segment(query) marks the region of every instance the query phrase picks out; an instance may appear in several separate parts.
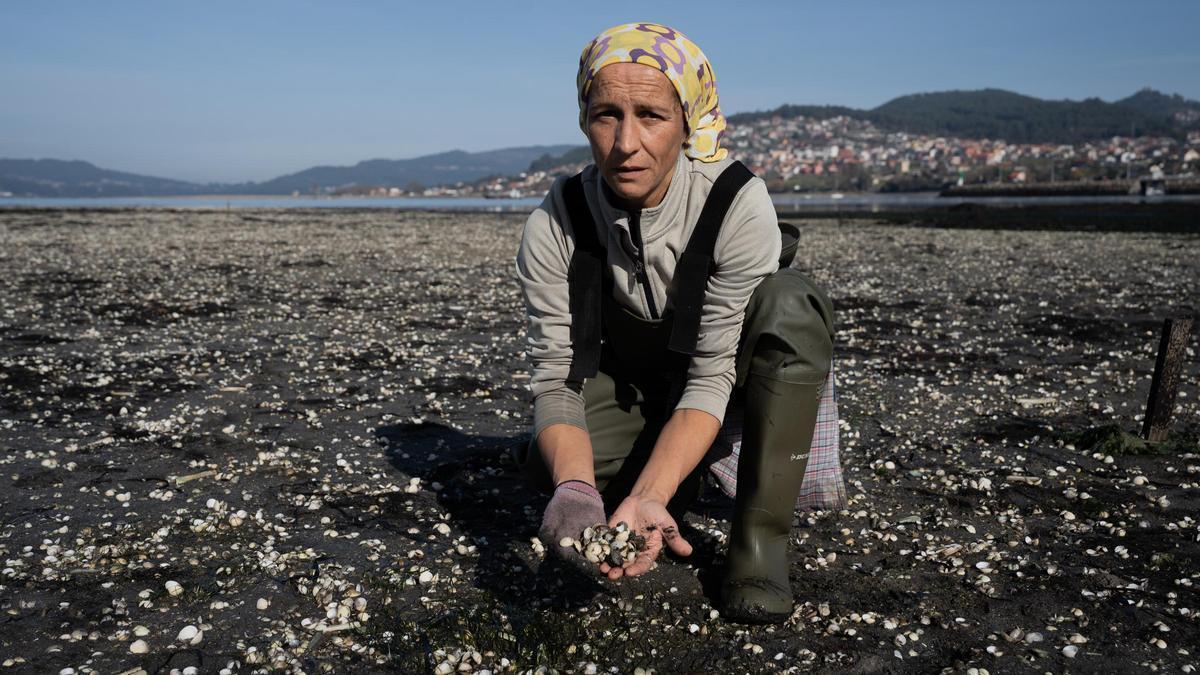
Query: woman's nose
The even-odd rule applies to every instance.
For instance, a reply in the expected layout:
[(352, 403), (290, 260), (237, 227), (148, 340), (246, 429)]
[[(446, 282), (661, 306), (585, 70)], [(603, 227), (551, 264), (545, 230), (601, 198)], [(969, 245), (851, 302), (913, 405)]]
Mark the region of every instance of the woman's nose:
[(616, 149), (624, 155), (634, 155), (640, 146), (640, 137), (636, 122), (627, 118), (620, 123), (617, 130), (616, 139)]

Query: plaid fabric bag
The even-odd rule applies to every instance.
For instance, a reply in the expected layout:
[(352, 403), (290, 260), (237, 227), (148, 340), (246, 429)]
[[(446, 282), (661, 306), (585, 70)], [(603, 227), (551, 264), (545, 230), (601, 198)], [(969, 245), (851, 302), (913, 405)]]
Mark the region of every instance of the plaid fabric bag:
[[(847, 494), (839, 456), (839, 433), (835, 375), (832, 365), (819, 401), (817, 418), (808, 461), (796, 505), (797, 509), (820, 510), (845, 508), (847, 501)], [(710, 452), (710, 456), (721, 457), (710, 463), (710, 469), (724, 493), (732, 498), (736, 497), (737, 470), (741, 444), (743, 409), (735, 405), (727, 410), (725, 421)]]

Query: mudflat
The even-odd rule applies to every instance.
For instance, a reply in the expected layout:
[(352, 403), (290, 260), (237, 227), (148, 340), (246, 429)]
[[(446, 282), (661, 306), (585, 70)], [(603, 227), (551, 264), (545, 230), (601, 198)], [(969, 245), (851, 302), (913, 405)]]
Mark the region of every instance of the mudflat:
[(275, 668), (307, 671), (506, 672), (548, 667), (564, 672), (938, 671), (1187, 669), (1199, 663), (1200, 363), (1192, 336), (1169, 443), (1145, 447), (1118, 433), (1139, 431), (1163, 318), (1197, 312), (1200, 240), (1196, 234), (910, 227), (864, 220), (804, 221), (797, 264), (829, 289), (837, 314), (836, 368), (850, 506), (846, 511), (800, 514), (791, 546), (796, 612), (784, 626), (746, 627), (728, 623), (712, 608), (733, 504), (710, 488), (693, 510), (684, 533), (697, 548), (690, 559), (663, 559), (651, 574), (614, 583), (571, 576), (532, 543), (546, 498), (527, 489), (506, 451), (524, 441), (530, 419), (523, 308), (512, 270), (523, 217), (365, 210), (0, 210), (0, 632), (0, 659), (6, 672), (248, 671)]

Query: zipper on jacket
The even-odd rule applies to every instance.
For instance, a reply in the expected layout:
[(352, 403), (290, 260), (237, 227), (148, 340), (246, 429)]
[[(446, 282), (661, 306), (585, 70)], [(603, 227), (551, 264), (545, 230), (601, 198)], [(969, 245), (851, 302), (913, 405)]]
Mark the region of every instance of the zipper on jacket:
[(644, 254), (644, 247), (640, 227), (640, 215), (634, 212), (630, 212), (629, 222), (631, 231), (637, 251), (637, 256), (635, 262), (635, 276), (642, 286), (645, 299), (651, 318), (656, 321), (659, 317), (646, 270)]

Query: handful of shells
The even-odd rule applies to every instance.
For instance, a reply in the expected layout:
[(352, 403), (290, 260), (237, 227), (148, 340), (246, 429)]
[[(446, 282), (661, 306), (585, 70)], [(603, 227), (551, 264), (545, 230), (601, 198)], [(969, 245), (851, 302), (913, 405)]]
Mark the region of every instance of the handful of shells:
[(578, 552), (582, 553), (589, 562), (596, 563), (606, 562), (615, 567), (632, 562), (640, 551), (645, 550), (646, 542), (643, 536), (634, 534), (627, 523), (621, 521), (613, 528), (603, 525), (585, 528), (580, 538), (564, 537), (558, 542), (561, 547), (572, 547)]

